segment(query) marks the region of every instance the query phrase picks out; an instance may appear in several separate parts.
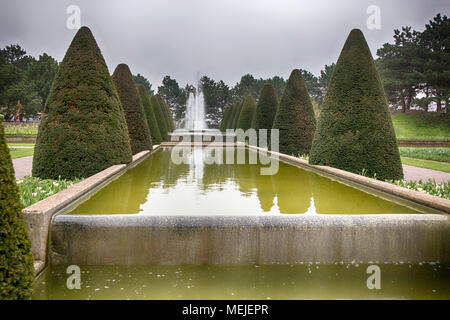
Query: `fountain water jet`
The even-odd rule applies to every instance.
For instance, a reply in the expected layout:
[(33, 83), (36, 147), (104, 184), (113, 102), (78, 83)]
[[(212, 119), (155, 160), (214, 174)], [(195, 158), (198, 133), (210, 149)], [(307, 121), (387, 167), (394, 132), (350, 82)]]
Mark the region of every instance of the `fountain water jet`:
[(201, 131), (207, 129), (207, 126), (205, 120), (205, 107), (203, 93), (198, 90), (197, 91), (198, 94), (190, 93), (187, 102), (185, 121), (185, 129), (192, 131)]

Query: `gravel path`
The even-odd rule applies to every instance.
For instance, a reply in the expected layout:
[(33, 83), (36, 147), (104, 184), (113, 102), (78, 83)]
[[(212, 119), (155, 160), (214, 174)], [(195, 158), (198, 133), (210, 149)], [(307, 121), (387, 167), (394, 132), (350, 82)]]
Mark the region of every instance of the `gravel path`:
[(404, 179), (408, 181), (417, 181), (419, 180), (426, 181), (430, 178), (435, 180), (437, 183), (446, 182), (450, 181), (450, 173), (434, 170), (416, 167), (408, 165), (403, 165)]
[(12, 160), (16, 179), (19, 179), (29, 175), (31, 175), (32, 168), (32, 164), (33, 156), (27, 156), (29, 157), (25, 157), (14, 159)]

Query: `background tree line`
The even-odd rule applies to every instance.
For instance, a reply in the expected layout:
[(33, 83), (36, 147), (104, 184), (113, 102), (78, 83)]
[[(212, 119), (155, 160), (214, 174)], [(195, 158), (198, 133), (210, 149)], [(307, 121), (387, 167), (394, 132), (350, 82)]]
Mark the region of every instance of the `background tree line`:
[[(438, 14), (426, 26), (422, 32), (414, 30), (410, 27), (404, 27), (400, 30), (394, 30), (394, 43), (386, 43), (377, 52), (376, 63), (391, 109), (406, 112), (413, 109), (428, 111), (448, 112), (450, 96), (450, 22), (447, 16)], [(0, 113), (5, 114), (7, 119), (15, 116), (20, 108), (20, 117), (28, 117), (42, 111), (53, 79), (58, 69), (58, 61), (44, 53), (36, 59), (30, 56), (18, 45), (11, 45), (0, 50)], [(287, 81), (280, 76), (264, 79), (246, 73), (233, 87), (220, 80), (214, 80), (207, 76), (201, 77), (198, 86), (204, 94), (208, 126), (217, 127), (221, 119), (226, 106), (241, 100), (250, 93), (256, 101), (265, 83), (272, 83), (279, 99), (285, 87)], [(167, 101), (177, 122), (181, 123), (185, 116), (187, 99), (191, 92), (196, 93), (196, 86), (188, 84), (182, 88), (175, 78), (165, 76), (157, 92)], [(300, 69), (316, 110), (320, 108), (335, 65), (334, 63), (324, 67), (317, 76), (306, 70)], [(151, 82), (140, 74), (136, 74), (133, 78), (137, 84), (143, 84), (151, 96), (154, 94)]]
[(413, 109), (421, 109), (428, 112), (432, 108), (439, 112), (443, 111), (448, 112), (450, 96), (450, 18), (438, 14), (425, 26), (425, 30), (421, 32), (414, 30), (410, 27), (404, 27), (400, 30), (394, 30), (394, 44), (386, 43), (377, 52), (378, 58), (376, 62), (389, 103), (395, 108), (399, 108), (404, 112)]
[[(398, 110), (404, 112), (411, 110), (434, 111), (448, 113), (450, 97), (450, 20), (446, 15), (437, 14), (425, 27), (424, 31), (420, 32), (404, 26), (401, 30), (394, 30), (394, 44), (387, 43), (377, 50), (377, 58), (375, 62), (379, 72), (390, 107), (393, 111)], [(225, 84), (222, 80), (216, 81), (206, 76), (200, 79), (200, 87), (203, 91), (206, 106), (207, 120), (210, 126), (216, 127), (220, 121), (226, 105), (231, 104), (242, 99), (250, 93), (257, 102), (260, 91), (265, 83), (272, 83), (279, 99), (286, 84), (286, 80), (278, 76), (267, 79), (256, 79), (250, 74), (246, 74), (232, 87)], [(157, 91), (169, 102), (178, 122), (184, 118), (187, 97), (194, 89), (190, 84), (181, 89), (176, 80), (166, 76)], [(300, 69), (315, 108), (319, 109), (323, 101), (335, 64), (333, 63), (324, 67), (318, 77), (306, 70)]]
[[(226, 106), (243, 99), (250, 94), (257, 101), (260, 92), (266, 83), (271, 83), (275, 88), (276, 93), (279, 99), (286, 85), (286, 81), (283, 77), (276, 76), (266, 79), (261, 78), (257, 79), (252, 74), (246, 74), (241, 77), (240, 81), (231, 87), (220, 80), (217, 81), (207, 76), (201, 77), (198, 86), (203, 93), (205, 101), (206, 115), (208, 125), (212, 127), (217, 127), (222, 119), (222, 115)], [(196, 88), (189, 84), (182, 88), (177, 81), (169, 76), (167, 76), (162, 80), (162, 85), (158, 87), (158, 92), (168, 103), (174, 114), (176, 121), (183, 121), (186, 110), (186, 103), (190, 92), (196, 93)], [(301, 70), (311, 97), (319, 104), (322, 102), (327, 87), (334, 67), (334, 63), (329, 66), (326, 65), (319, 76), (317, 77), (307, 70)]]
[(42, 111), (46, 100), (49, 93), (52, 82), (58, 68), (58, 62), (50, 56), (44, 53), (37, 59), (27, 54), (25, 50), (18, 45), (10, 45), (0, 50), (0, 113), (5, 115), (6, 120), (10, 120), (17, 115), (20, 119), (29, 117), (37, 114)]

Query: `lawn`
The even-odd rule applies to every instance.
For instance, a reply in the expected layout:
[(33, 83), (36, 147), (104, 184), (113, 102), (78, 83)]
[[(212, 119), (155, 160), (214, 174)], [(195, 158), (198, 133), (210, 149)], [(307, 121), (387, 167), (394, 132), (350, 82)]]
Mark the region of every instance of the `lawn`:
[(23, 157), (32, 156), (34, 153), (34, 149), (32, 148), (11, 148), (10, 150), (10, 154), (13, 160), (14, 159), (15, 159)]
[(450, 115), (442, 114), (431, 112), (429, 113), (396, 113), (392, 115), (392, 118), (397, 138), (397, 139), (426, 140), (450, 140)]
[(423, 168), (441, 171), (450, 173), (450, 163), (440, 162), (425, 160), (411, 158), (405, 157), (401, 157), (401, 160), (403, 164)]
[(399, 148), (401, 156), (412, 158), (435, 161), (446, 162), (450, 163), (450, 148), (420, 148), (403, 147)]
[(33, 147), (36, 145), (33, 143), (7, 143), (8, 146), (13, 147)]

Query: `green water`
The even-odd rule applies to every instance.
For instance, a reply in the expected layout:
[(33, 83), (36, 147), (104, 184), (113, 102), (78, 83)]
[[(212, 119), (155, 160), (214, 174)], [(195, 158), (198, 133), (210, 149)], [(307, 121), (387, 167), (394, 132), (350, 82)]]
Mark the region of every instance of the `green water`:
[(425, 264), (421, 265), (399, 264), (380, 264), (380, 289), (367, 289), (367, 279), (371, 274), (366, 273), (368, 265), (342, 264), (325, 265), (321, 264), (301, 265), (179, 265), (163, 266), (159, 265), (141, 266), (81, 266), (81, 288), (69, 290), (66, 285), (67, 280), (66, 267), (58, 266), (46, 271), (35, 283), (33, 299), (212, 299), (450, 299), (450, 266)]
[[(206, 152), (204, 148), (195, 148), (190, 151), (187, 163), (175, 164), (171, 159), (171, 149), (161, 149), (101, 189), (76, 208), (69, 210), (70, 214), (249, 214), (371, 214), (406, 213), (418, 213), (418, 211), (379, 197), (300, 168), (279, 161), (279, 171), (274, 175), (261, 175), (261, 168), (269, 166), (259, 162), (255, 164), (230, 164), (209, 164), (205, 159)], [(255, 151), (246, 150), (246, 159)], [(226, 161), (224, 152), (222, 162)]]

